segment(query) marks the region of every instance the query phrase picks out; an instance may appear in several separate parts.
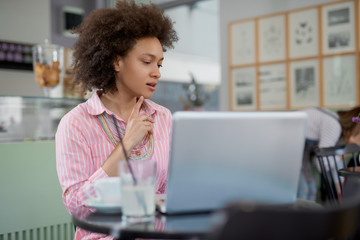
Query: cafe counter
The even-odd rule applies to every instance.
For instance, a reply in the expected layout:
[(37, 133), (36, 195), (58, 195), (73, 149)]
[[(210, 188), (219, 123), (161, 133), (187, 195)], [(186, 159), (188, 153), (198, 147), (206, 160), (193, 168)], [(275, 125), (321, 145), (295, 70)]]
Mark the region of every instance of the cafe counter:
[(1, 196), (0, 239), (73, 239), (74, 228), (71, 222), (71, 217), (62, 203), (62, 193), (57, 176), (54, 138), (57, 126), (62, 116), (84, 100), (80, 99), (46, 98), (32, 97), (0, 96), (0, 151), (1, 155), (0, 182)]
[(40, 140), (49, 140), (54, 139), (55, 132), (58, 124), (63, 115), (64, 115), (75, 106), (84, 101), (83, 99), (59, 98), (33, 97), (15, 96), (0, 96), (0, 143), (7, 142), (35, 141)]

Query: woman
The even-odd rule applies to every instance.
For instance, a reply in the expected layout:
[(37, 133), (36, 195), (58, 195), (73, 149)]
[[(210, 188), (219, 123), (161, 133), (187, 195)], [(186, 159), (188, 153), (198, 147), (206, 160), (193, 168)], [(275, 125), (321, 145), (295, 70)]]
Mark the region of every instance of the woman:
[[(158, 163), (156, 188), (158, 193), (164, 193), (166, 186), (167, 172), (169, 153), (169, 139), (171, 127), (171, 114), (169, 110), (149, 100), (152, 96), (161, 75), (159, 70), (163, 61), (163, 51), (173, 47), (173, 43), (178, 40), (171, 21), (163, 12), (154, 5), (137, 5), (132, 1), (117, 1), (115, 9), (101, 9), (93, 11), (73, 32), (79, 34), (77, 42), (74, 47), (74, 61), (75, 81), (85, 90), (96, 92), (85, 102), (79, 105), (63, 117), (58, 127), (56, 135), (56, 153), (58, 177), (63, 191), (63, 202), (70, 213), (83, 206), (87, 195), (85, 191), (92, 182), (99, 179), (118, 175), (117, 170), (118, 161), (125, 159), (124, 152), (132, 159), (141, 160), (151, 158), (155, 159)], [(74, 239), (96, 239), (104, 236), (87, 232), (77, 227)], [(119, 143), (121, 137), (125, 150)], [(120, 129), (120, 136), (118, 136), (116, 128)]]
[[(320, 108), (310, 108), (302, 110), (307, 113), (308, 117), (306, 133), (306, 140), (302, 168), (298, 190), (298, 198), (316, 201), (317, 189), (313, 173), (314, 165), (312, 162), (314, 157), (314, 149), (317, 147), (323, 148), (328, 147), (332, 147), (338, 144), (355, 143), (360, 145), (360, 124), (352, 123), (352, 117), (357, 116), (360, 111), (360, 107), (355, 107), (349, 110), (345, 110), (337, 111), (337, 114), (328, 110)], [(317, 162), (315, 164), (317, 167)]]
[(360, 124), (357, 123), (352, 121), (352, 117), (357, 117), (360, 112), (360, 108), (359, 106), (351, 109), (347, 111), (345, 110), (341, 110), (337, 112), (342, 129), (342, 138), (345, 143), (354, 143), (358, 145), (360, 145)]

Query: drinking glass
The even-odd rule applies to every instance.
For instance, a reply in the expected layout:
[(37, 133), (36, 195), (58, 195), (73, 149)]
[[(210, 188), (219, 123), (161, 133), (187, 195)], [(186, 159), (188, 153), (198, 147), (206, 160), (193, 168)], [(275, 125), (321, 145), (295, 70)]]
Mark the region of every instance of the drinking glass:
[[(62, 72), (63, 68), (64, 52), (64, 48), (61, 46), (49, 43), (46, 38), (44, 44), (38, 44), (33, 47), (33, 64), (35, 79), (38, 85), (43, 88), (45, 97), (49, 97), (52, 96), (50, 92), (54, 90), (54, 87), (59, 86), (63, 76)], [(62, 97), (60, 93), (54, 96), (58, 97)], [(62, 89), (59, 90), (61, 93)]]
[(122, 209), (123, 219), (127, 222), (144, 222), (153, 220), (155, 211), (155, 192), (156, 170), (156, 161), (152, 159), (146, 160), (122, 160), (119, 164), (119, 173), (121, 180)]

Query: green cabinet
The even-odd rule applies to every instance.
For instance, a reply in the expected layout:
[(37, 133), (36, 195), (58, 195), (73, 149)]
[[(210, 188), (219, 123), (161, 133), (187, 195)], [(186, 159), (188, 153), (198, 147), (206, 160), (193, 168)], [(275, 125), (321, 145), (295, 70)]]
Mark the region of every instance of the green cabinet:
[[(0, 146), (1, 159), (0, 176), (0, 188), (1, 192), (0, 197), (0, 240), (2, 235), (14, 235), (14, 238), (7, 239), (70, 239), (70, 235), (74, 233), (71, 221), (71, 216), (65, 208), (62, 199), (62, 192), (59, 183), (56, 170), (55, 145), (55, 141), (35, 141), (33, 142), (1, 143)], [(48, 237), (52, 234), (60, 237)]]

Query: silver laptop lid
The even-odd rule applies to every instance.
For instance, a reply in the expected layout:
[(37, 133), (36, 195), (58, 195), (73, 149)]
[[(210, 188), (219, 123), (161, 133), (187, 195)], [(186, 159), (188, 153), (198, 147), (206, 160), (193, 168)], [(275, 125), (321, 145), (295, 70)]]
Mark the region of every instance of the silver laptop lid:
[(296, 200), (298, 182), (302, 161), (303, 150), (305, 138), (306, 113), (295, 112), (176, 112), (173, 116), (173, 124), (166, 205), (167, 213), (178, 212), (212, 210), (222, 207), (229, 202), (237, 200), (247, 200), (265, 203), (290, 204)]

